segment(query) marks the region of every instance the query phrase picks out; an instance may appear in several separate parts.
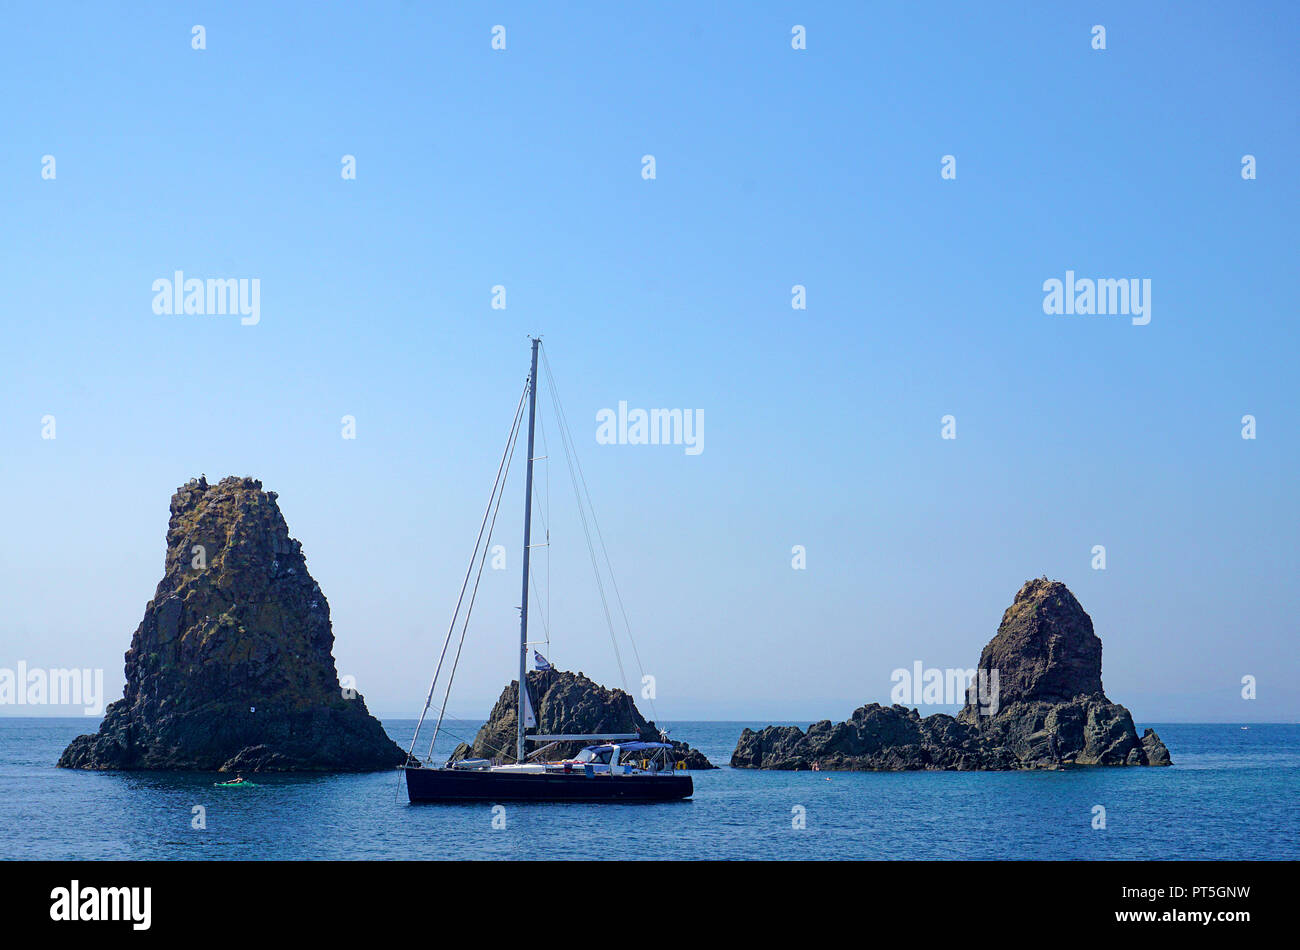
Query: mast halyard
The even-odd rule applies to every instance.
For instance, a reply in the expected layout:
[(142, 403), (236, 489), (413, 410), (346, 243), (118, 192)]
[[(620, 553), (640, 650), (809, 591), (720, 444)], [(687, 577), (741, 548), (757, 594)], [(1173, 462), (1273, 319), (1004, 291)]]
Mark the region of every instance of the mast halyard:
[(535, 427), (539, 338), (531, 338), (532, 348), (529, 384), (529, 411), (528, 428), (522, 569), (522, 586), (519, 669), (517, 705), (517, 735), (516, 762), (525, 762), (525, 721), (524, 716), (526, 691), (528, 613), (529, 599), (529, 566), (531, 531), (531, 518), (534, 454), (534, 433)]

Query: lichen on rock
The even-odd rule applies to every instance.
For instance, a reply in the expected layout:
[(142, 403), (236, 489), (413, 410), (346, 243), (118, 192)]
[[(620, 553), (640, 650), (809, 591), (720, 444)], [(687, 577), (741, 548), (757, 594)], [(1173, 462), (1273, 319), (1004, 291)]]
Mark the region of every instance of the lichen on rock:
[(57, 764), (70, 768), (280, 771), (363, 771), (398, 766), (406, 757), (369, 713), (361, 695), (341, 689), (332, 653), (334, 639), (326, 597), (307, 571), (300, 542), (291, 538), (273, 492), (263, 492), (260, 480), (230, 477), (213, 486), (204, 479), (192, 479), (172, 496), (164, 574), (126, 653), (124, 698), (109, 705), (98, 733), (75, 738)]

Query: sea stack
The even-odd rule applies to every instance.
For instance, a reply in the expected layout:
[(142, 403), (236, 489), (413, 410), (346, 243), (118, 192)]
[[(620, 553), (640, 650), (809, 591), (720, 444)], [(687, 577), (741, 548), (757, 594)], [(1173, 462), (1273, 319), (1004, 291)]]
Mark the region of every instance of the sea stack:
[[(643, 741), (660, 741), (660, 731), (653, 721), (648, 721), (637, 709), (630, 695), (622, 690), (603, 687), (580, 673), (552, 669), (527, 672), (529, 694), (539, 734), (638, 734)], [(517, 727), (517, 681), (511, 681), (502, 692), (487, 721), (479, 730), (472, 745), (461, 743), (453, 752), (452, 759), (471, 758), (497, 759), (503, 762), (515, 762)], [(689, 770), (716, 769), (702, 753), (683, 742), (673, 740), (674, 754)], [(546, 753), (548, 761), (574, 756), (586, 742), (559, 743)]]
[(1026, 581), (1004, 614), (995, 637), (983, 648), (977, 672), (999, 671), (998, 708), (992, 716), (979, 709), (978, 684), (973, 685), (958, 719), (976, 728), (984, 744), (1011, 750), (1022, 768), (1060, 764), (1119, 765), (1170, 765), (1169, 752), (1154, 730), (1147, 729), (1139, 739), (1129, 710), (1107, 699), (1101, 682), (1102, 644), (1087, 613), (1064, 584), (1043, 578)]
[(902, 705), (886, 707), (873, 703), (859, 708), (846, 723), (817, 722), (804, 732), (793, 726), (744, 731), (731, 758), (733, 767), (789, 769), (912, 770), (930, 769), (987, 770), (1050, 768), (1081, 765), (1170, 765), (1169, 750), (1150, 728), (1139, 738), (1129, 711), (1105, 697), (1101, 680), (1102, 646), (1090, 618), (1064, 584), (1043, 578), (1026, 581), (1004, 614), (997, 633), (984, 648), (964, 706), (957, 717), (941, 714), (924, 717)]
[(109, 705), (98, 733), (75, 738), (57, 764), (69, 768), (241, 771), (370, 771), (402, 765), (406, 756), (368, 712), (361, 694), (341, 688), (332, 654), (333, 638), (328, 601), (306, 569), (300, 542), (291, 538), (273, 492), (263, 492), (260, 480), (229, 477), (212, 486), (203, 478), (191, 480), (172, 496), (164, 574), (125, 655), (126, 684), (123, 699)]

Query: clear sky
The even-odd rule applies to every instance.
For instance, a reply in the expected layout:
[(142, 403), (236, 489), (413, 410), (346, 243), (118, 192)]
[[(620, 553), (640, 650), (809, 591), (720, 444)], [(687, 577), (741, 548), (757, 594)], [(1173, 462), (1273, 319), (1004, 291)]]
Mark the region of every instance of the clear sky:
[[(0, 273), (5, 293), (0, 354), (0, 482), (6, 509), (0, 555), (0, 666), (104, 667), (110, 698), (120, 695), (123, 653), (162, 572), (169, 495), (191, 476), (256, 475), (273, 491), (332, 607), (338, 664), (385, 717), (419, 713), (527, 365), (527, 333), (543, 333), (662, 719), (841, 719), (864, 701), (888, 702), (895, 667), (972, 667), (1021, 583), (1042, 573), (1069, 584), (1104, 641), (1104, 686), (1142, 721), (1295, 720), (1300, 703), (1297, 633), (1297, 76), (1300, 7), (1293, 3), (423, 3), (365, 3), (36, 4), (6, 9), (0, 45)], [(557, 663), (619, 686), (564, 468), (552, 465), (552, 651)], [(513, 480), (500, 526), (511, 569), (487, 575), (450, 711), (481, 718), (514, 671), (521, 486)], [(259, 279), (261, 318), (154, 314), (152, 283), (179, 270), (189, 277)], [(705, 448), (596, 444), (596, 413), (619, 404), (702, 410)], [(1077, 276), (1151, 280), (1151, 318), (1044, 314), (1044, 283)], [(1244, 675), (1258, 677), (1258, 699), (1240, 698)], [(791, 569), (792, 546), (806, 546), (807, 570)], [(806, 286), (807, 310), (791, 308), (793, 285)], [(793, 26), (806, 26), (807, 49), (791, 49)], [(957, 439), (941, 439), (942, 416), (955, 416)], [(1257, 179), (1242, 179), (1242, 156), (1255, 155)], [(1256, 416), (1257, 439), (1242, 439), (1243, 415)], [(1106, 570), (1092, 569), (1093, 545), (1106, 546)], [(191, 48), (193, 25), (206, 27), (206, 50)], [(341, 438), (342, 416), (356, 417), (357, 438)], [(493, 286), (506, 287), (506, 310), (491, 308)]]

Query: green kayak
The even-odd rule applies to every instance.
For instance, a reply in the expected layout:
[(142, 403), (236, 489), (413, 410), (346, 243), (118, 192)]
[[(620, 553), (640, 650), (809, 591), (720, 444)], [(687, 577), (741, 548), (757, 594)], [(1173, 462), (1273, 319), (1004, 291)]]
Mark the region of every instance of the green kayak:
[(225, 788), (247, 788), (260, 787), (250, 781), (236, 782), (230, 781), (232, 782), (220, 783), (214, 783), (214, 787)]

